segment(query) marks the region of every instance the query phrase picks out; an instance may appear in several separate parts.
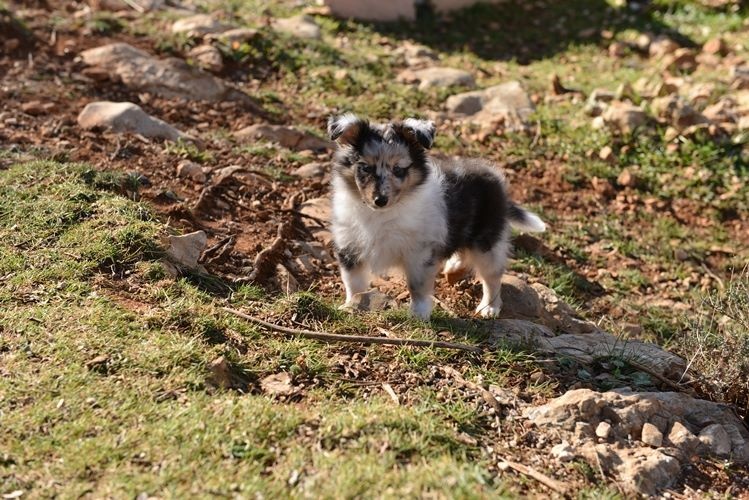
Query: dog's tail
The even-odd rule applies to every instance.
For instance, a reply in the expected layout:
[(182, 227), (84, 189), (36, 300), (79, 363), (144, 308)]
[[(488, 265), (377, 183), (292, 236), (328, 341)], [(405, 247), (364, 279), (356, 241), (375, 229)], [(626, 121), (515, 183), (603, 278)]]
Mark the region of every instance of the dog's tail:
[(537, 214), (527, 210), (520, 206), (512, 202), (511, 201), (508, 214), (511, 225), (517, 229), (529, 232), (544, 232), (546, 228), (546, 225)]

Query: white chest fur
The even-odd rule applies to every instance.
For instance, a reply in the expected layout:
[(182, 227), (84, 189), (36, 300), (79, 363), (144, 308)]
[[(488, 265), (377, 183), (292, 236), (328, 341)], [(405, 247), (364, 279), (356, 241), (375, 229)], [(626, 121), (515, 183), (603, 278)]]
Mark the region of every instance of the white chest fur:
[(383, 273), (394, 267), (399, 267), (412, 255), (422, 252), (426, 248), (444, 245), (447, 235), (446, 209), (442, 192), (441, 176), (433, 174), (414, 192), (389, 209), (375, 210), (364, 204), (358, 194), (353, 192), (339, 179), (333, 179), (333, 234), (337, 247), (355, 249), (375, 273)]

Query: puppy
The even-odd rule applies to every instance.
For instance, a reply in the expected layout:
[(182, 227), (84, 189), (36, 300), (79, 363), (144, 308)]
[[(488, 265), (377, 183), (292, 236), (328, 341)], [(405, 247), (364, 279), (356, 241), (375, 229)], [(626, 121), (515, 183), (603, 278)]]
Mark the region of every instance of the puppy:
[(394, 268), (401, 268), (405, 273), (411, 298), (411, 312), (425, 321), (431, 315), (433, 289), (440, 265), (445, 262), (445, 272), (473, 268), (483, 284), (483, 297), (476, 310), (482, 317), (496, 317), (501, 309), (500, 287), (509, 251), (510, 226), (526, 231), (543, 232), (546, 226), (538, 216), (520, 207), (508, 198), (504, 177), (493, 164), (481, 160), (437, 158), (427, 154), (434, 141), (435, 128), (432, 122), (414, 119), (375, 125), (350, 113), (329, 119), (328, 135), (339, 144), (333, 166), (332, 232), (346, 293), (346, 305), (350, 304), (354, 295), (369, 289), (371, 273), (380, 274)]

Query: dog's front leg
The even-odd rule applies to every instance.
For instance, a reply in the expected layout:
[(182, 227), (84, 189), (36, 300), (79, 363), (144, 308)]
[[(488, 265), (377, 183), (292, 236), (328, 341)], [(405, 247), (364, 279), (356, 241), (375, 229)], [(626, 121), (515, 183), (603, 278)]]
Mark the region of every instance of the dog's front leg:
[(344, 307), (351, 305), (355, 294), (366, 292), (369, 288), (370, 278), (370, 274), (367, 266), (361, 263), (348, 268), (344, 266), (341, 266), (341, 274), (346, 293), (346, 299)]
[(429, 250), (409, 257), (405, 263), (408, 286), (411, 298), (411, 311), (417, 317), (423, 320), (429, 320), (433, 305), (433, 301), (432, 297), (436, 278), (438, 271), (438, 266), (433, 252)]

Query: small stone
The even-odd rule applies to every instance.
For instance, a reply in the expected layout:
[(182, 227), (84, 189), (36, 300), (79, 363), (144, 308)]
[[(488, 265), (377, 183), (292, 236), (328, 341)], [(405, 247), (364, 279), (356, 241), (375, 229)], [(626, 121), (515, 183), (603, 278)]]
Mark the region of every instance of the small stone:
[(272, 27), (277, 31), (281, 32), (303, 39), (314, 39), (318, 40), (322, 38), (322, 34), (320, 28), (312, 17), (307, 15), (301, 15), (288, 18), (277, 19), (272, 22)]
[(720, 456), (727, 456), (731, 451), (731, 438), (721, 424), (713, 424), (703, 428), (699, 435), (699, 439), (713, 454)]
[(673, 40), (664, 36), (659, 36), (650, 43), (648, 48), (650, 57), (659, 58), (672, 53), (679, 49), (679, 45)]
[(608, 439), (611, 432), (611, 426), (608, 422), (602, 421), (597, 425), (595, 432), (596, 436), (602, 439)]
[(202, 171), (202, 167), (198, 164), (189, 160), (183, 160), (177, 165), (176, 172), (178, 177), (184, 178), (188, 178), (200, 183), (204, 183), (206, 180), (206, 174)]
[(702, 49), (703, 53), (714, 55), (718, 55), (722, 56), (726, 55), (728, 48), (723, 38), (719, 37), (716, 37), (709, 40), (703, 45)]
[(610, 146), (606, 145), (599, 152), (599, 158), (604, 161), (608, 162), (614, 160), (614, 155), (613, 150)]
[(657, 427), (651, 423), (645, 423), (642, 429), (641, 438), (642, 442), (650, 446), (657, 447), (661, 447), (663, 440), (663, 435)]
[(49, 113), (55, 109), (56, 105), (54, 102), (42, 102), (37, 100), (26, 102), (21, 104), (21, 110), (25, 113), (34, 116), (44, 115)]
[(696, 53), (693, 50), (685, 48), (678, 48), (676, 51), (664, 58), (664, 65), (667, 70), (673, 72), (683, 72), (690, 73), (694, 71), (697, 67)]
[(228, 44), (249, 42), (258, 36), (258, 30), (250, 28), (237, 28), (225, 31), (216, 35), (211, 36), (212, 39), (217, 39)]
[(649, 52), (650, 45), (653, 40), (652, 34), (648, 33), (643, 33), (638, 35), (634, 42), (634, 46), (636, 47), (638, 51), (645, 53)]
[(223, 59), (220, 51), (215, 47), (211, 45), (201, 45), (195, 47), (188, 52), (188, 57), (192, 58), (200, 68), (216, 73), (223, 71)]
[(664, 133), (664, 141), (666, 142), (670, 142), (674, 140), (680, 135), (678, 130), (675, 127), (669, 126)]
[(175, 141), (181, 138), (189, 139), (189, 137), (165, 122), (149, 115), (136, 104), (128, 102), (116, 102), (100, 101), (87, 104), (77, 118), (78, 123), (83, 129), (102, 128), (107, 128), (119, 133), (134, 133), (146, 137), (163, 139)]
[(622, 325), (622, 331), (630, 337), (636, 337), (642, 334), (644, 328), (640, 325), (635, 323), (626, 323)]
[(613, 57), (618, 58), (622, 57), (626, 55), (628, 51), (628, 46), (622, 42), (614, 41), (608, 47), (608, 52), (609, 56)]
[(445, 67), (432, 67), (418, 70), (407, 69), (403, 71), (397, 76), (397, 80), (403, 83), (418, 83), (419, 90), (425, 90), (431, 88), (445, 88), (455, 86), (460, 86), (472, 88), (476, 86), (474, 77), (469, 73), (463, 70)]
[(700, 440), (680, 422), (675, 421), (668, 435), (668, 441), (676, 447), (687, 453), (691, 453), (695, 451), (700, 444)]
[(373, 288), (369, 291), (356, 294), (352, 297), (352, 302), (348, 305), (352, 308), (359, 311), (379, 311), (391, 308), (395, 303), (392, 298)]
[(632, 171), (628, 169), (624, 169), (617, 178), (617, 184), (622, 187), (626, 187), (633, 188), (638, 185), (638, 180), (636, 175)]
[(210, 15), (202, 14), (192, 16), (175, 21), (172, 26), (172, 33), (186, 33), (190, 36), (198, 36), (225, 31), (228, 28)]
[(573, 460), (575, 457), (574, 448), (565, 440), (551, 448), (551, 454), (561, 462), (565, 462)]
[(205, 232), (201, 230), (195, 232), (179, 236), (169, 235), (170, 248), (165, 252), (174, 262), (183, 266), (189, 269), (195, 269), (198, 265), (198, 261), (207, 243), (207, 236)]
[(300, 151), (305, 150), (321, 151), (328, 150), (333, 148), (333, 144), (329, 141), (316, 136), (308, 132), (297, 130), (296, 128), (279, 125), (261, 124), (256, 124), (244, 128), (234, 133), (234, 136), (241, 141), (245, 141), (263, 139), (268, 141), (277, 143), (284, 147)]
[(303, 178), (321, 178), (325, 176), (326, 170), (326, 165), (322, 163), (316, 162), (311, 162), (300, 167), (296, 169), (293, 173), (293, 175)]
[(286, 372), (276, 373), (265, 377), (259, 382), (262, 389), (266, 394), (276, 396), (288, 396), (294, 394), (297, 390), (292, 383), (292, 377), (290, 373)]
[(299, 282), (289, 270), (287, 267), (281, 264), (277, 264), (276, 269), (276, 279), (278, 280), (278, 284), (281, 291), (287, 295), (297, 292), (300, 288)]
[(638, 107), (628, 103), (619, 101), (615, 101), (606, 109), (602, 115), (603, 120), (606, 125), (615, 130), (625, 133), (631, 132), (635, 129), (641, 127), (647, 123), (648, 117), (644, 110)]

